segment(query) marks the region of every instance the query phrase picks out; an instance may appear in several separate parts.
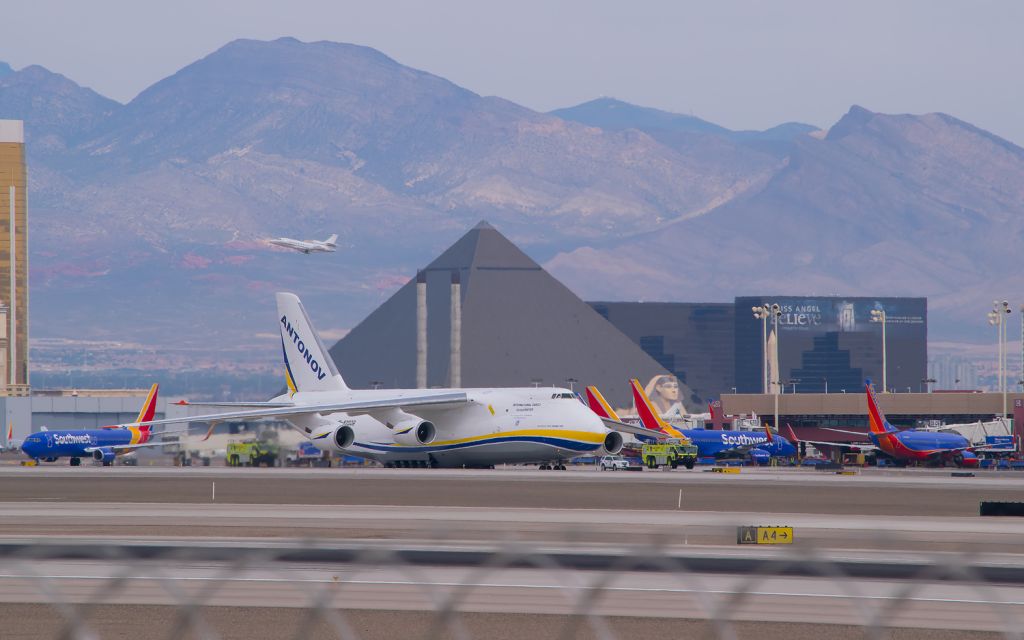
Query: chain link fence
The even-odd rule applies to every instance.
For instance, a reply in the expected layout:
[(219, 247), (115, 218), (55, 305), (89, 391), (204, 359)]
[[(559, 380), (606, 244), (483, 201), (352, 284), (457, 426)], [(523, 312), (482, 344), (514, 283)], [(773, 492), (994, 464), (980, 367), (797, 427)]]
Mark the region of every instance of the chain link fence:
[[(755, 624), (760, 638), (771, 638), (773, 625), (779, 625), (779, 637), (819, 637), (827, 623), (855, 629), (862, 638), (912, 637), (898, 634), (920, 628), (920, 638), (968, 637), (984, 631), (993, 637), (1020, 638), (1024, 598), (1024, 567), (1013, 555), (958, 553), (836, 552), (806, 544), (770, 549), (671, 546), (666, 539), (623, 545), (580, 544), (570, 536), (559, 544), (513, 541), (484, 544), (450, 544), (435, 540), (418, 543), (345, 543), (318, 541), (91, 541), (45, 542), (7, 539), (0, 545), (0, 637), (50, 637), (80, 640), (114, 637), (221, 638), (320, 637), (350, 639), (394, 636), (431, 638), (518, 637), (508, 626), (526, 618), (543, 619), (544, 638), (622, 638), (634, 636), (636, 625), (619, 623), (624, 619), (657, 622), (670, 631), (683, 621), (700, 621), (698, 637), (733, 639), (744, 637), (744, 625)], [(291, 619), (287, 630), (250, 616), (248, 626), (221, 622), (232, 609), (291, 612), (262, 619)], [(112, 634), (99, 623), (111, 609), (123, 619), (122, 635)], [(45, 607), (46, 625), (21, 618), (19, 606)], [(415, 614), (414, 624), (402, 626), (402, 617)], [(367, 624), (365, 611), (377, 613)]]

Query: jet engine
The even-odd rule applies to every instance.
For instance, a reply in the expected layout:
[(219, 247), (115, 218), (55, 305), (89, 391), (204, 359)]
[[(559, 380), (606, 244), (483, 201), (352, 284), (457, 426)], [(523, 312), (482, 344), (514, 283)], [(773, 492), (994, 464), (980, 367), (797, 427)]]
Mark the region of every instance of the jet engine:
[(353, 445), (355, 435), (352, 426), (343, 422), (321, 426), (316, 428), (310, 436), (312, 443), (318, 448), (322, 450), (344, 451)]
[(620, 433), (611, 430), (605, 437), (603, 446), (606, 452), (611, 455), (617, 454), (622, 450), (623, 444), (623, 439)]
[(763, 466), (770, 463), (771, 456), (769, 452), (763, 449), (757, 448), (752, 448), (748, 453), (751, 459), (755, 464)]
[(341, 450), (345, 450), (352, 446), (354, 439), (354, 430), (349, 426), (341, 425), (333, 433), (332, 439), (334, 446)]
[(105, 449), (98, 449), (93, 452), (93, 458), (97, 461), (101, 461), (103, 465), (108, 466), (112, 464), (116, 456), (115, 452), (113, 450), (104, 448)]
[(393, 438), (396, 443), (404, 445), (427, 445), (434, 441), (436, 434), (436, 428), (432, 422), (410, 415), (409, 417), (391, 425), (393, 432)]

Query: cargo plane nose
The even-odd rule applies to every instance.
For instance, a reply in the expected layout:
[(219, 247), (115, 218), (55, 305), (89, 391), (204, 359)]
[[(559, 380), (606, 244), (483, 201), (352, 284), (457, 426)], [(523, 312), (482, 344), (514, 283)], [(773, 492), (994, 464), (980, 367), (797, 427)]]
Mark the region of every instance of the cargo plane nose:
[(616, 431), (611, 430), (606, 427), (600, 417), (586, 406), (580, 403), (577, 413), (577, 419), (581, 430), (601, 436), (601, 447), (610, 454), (616, 454), (620, 452), (624, 443), (622, 435)]

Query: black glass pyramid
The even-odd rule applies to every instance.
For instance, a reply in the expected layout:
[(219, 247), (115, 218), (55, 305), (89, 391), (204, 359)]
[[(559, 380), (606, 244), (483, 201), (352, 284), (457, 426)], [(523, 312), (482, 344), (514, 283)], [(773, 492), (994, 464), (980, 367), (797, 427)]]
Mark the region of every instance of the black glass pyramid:
[[(567, 386), (566, 379), (578, 380), (577, 389), (589, 384), (598, 386), (615, 407), (633, 406), (627, 380), (634, 376), (644, 381), (668, 371), (485, 221), (481, 222), (426, 267), (428, 323), (428, 387), (449, 386), (450, 340), (450, 302), (452, 274), (457, 271), (461, 284), (462, 312), (462, 387), (530, 386), (537, 380), (544, 386)], [(350, 386), (365, 389), (377, 384), (387, 388), (415, 388), (416, 345), (415, 276), (329, 350)], [(682, 398), (689, 398), (689, 390), (683, 389)]]

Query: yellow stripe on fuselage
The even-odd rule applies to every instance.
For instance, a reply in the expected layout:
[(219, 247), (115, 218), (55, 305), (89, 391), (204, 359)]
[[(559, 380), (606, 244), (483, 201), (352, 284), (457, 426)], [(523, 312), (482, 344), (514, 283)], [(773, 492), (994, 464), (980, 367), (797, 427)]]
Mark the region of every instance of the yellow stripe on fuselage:
[(567, 429), (526, 429), (528, 430), (505, 431), (449, 440), (432, 442), (428, 445), (408, 445), (417, 447), (428, 446), (445, 446), (483, 441), (492, 439), (510, 437), (544, 437), (578, 441), (598, 445), (603, 444), (605, 438), (604, 434), (587, 431), (582, 431)]
[(129, 427), (128, 429), (131, 434), (130, 444), (134, 445), (142, 442), (143, 435), (141, 429), (134, 427)]

